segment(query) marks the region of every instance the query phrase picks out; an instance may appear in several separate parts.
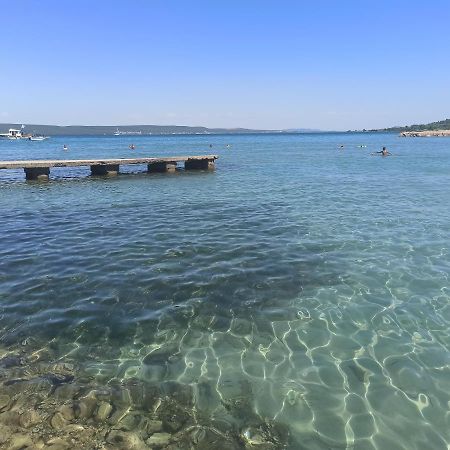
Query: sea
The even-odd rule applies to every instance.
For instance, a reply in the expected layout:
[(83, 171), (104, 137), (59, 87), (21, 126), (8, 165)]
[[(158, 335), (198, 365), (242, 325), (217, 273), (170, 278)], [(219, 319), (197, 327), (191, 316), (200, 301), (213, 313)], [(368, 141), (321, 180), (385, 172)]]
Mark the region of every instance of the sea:
[[(25, 181), (23, 170), (0, 170), (0, 448), (10, 448), (19, 438), (36, 446), (60, 441), (72, 448), (251, 449), (445, 450), (450, 444), (450, 138), (408, 138), (382, 133), (267, 134), (67, 137), (54, 137), (42, 142), (0, 140), (0, 160), (118, 158), (218, 154), (215, 171), (185, 171), (182, 167), (174, 174), (148, 174), (145, 166), (122, 166), (119, 177), (91, 177), (88, 167), (51, 169), (50, 182)], [(393, 154), (387, 158), (374, 153), (384, 146)]]

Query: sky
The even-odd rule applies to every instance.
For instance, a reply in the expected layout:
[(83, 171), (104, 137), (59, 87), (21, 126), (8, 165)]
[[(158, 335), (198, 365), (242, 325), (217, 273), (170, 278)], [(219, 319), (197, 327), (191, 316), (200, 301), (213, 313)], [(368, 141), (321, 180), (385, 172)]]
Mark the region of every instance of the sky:
[(171, 124), (266, 129), (310, 128), (328, 130), (368, 129), (435, 121), (450, 117), (450, 2), (446, 0), (424, 2), (415, 0), (316, 0), (302, 1), (228, 0), (224, 1), (140, 0), (0, 0), (0, 49), (0, 122), (69, 125)]

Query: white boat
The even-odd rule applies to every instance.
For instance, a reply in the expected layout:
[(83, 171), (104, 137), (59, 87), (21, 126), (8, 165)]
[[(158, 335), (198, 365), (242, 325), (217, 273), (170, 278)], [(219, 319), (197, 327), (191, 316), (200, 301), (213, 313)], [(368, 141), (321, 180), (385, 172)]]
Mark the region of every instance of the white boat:
[(117, 128), (115, 132), (114, 133), (115, 136), (119, 136), (134, 135), (142, 135), (142, 131), (121, 131)]
[(47, 136), (30, 136), (27, 138), (31, 141), (43, 141), (47, 139), (49, 139), (49, 137)]
[(2, 133), (0, 134), (0, 138), (8, 139), (12, 140), (21, 139), (25, 139), (29, 138), (29, 135), (24, 135), (22, 129), (23, 131), (24, 126), (22, 125), (21, 129), (16, 129), (10, 128), (7, 133)]

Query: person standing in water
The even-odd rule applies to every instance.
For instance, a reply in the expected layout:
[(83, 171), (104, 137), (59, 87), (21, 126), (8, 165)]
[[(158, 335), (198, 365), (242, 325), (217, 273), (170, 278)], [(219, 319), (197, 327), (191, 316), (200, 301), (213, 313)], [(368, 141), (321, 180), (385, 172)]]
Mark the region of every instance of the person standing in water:
[(66, 144), (63, 145), (63, 150), (66, 151), (68, 150), (68, 148)]
[(382, 155), (380, 156), (389, 156), (392, 154), (385, 148), (387, 147), (383, 147), (381, 151), (375, 153), (380, 154)]

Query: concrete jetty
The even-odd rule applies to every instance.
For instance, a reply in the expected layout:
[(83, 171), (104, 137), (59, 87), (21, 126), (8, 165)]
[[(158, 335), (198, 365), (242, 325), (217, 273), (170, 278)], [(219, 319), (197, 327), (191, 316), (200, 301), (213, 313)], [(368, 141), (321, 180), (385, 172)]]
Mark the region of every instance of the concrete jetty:
[(177, 163), (184, 163), (185, 170), (209, 170), (214, 169), (215, 161), (219, 157), (216, 155), (202, 155), (200, 156), (185, 156), (163, 157), (159, 158), (149, 157), (118, 159), (97, 159), (75, 160), (32, 160), (10, 161), (0, 161), (0, 169), (24, 169), (25, 175), (27, 180), (48, 180), (50, 173), (50, 168), (59, 167), (73, 167), (90, 166), (91, 174), (97, 176), (113, 176), (119, 174), (120, 165), (127, 165), (146, 164), (149, 172), (174, 172), (177, 168)]

